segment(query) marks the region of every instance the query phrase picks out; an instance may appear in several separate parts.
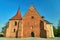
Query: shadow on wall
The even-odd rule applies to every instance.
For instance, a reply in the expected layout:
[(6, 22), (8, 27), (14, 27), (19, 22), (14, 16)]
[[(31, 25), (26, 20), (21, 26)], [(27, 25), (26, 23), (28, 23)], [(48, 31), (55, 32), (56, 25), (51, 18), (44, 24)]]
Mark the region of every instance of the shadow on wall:
[(40, 35), (41, 33), (40, 37), (42, 38), (46, 38), (47, 37), (46, 33), (47, 35), (46, 30), (44, 30), (44, 22), (42, 21), (40, 21)]

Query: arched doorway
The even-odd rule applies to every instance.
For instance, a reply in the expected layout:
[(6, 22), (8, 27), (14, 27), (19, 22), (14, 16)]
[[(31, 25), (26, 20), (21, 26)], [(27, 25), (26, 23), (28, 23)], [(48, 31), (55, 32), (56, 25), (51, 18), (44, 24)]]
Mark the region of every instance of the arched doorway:
[(34, 32), (31, 32), (31, 37), (34, 37)]
[(4, 37), (4, 35), (0, 34), (0, 37)]

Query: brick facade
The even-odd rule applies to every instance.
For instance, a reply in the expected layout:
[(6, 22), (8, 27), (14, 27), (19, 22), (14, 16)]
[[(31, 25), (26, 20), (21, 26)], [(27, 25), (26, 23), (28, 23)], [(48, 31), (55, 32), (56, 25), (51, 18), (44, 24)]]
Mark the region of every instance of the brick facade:
[(23, 18), (22, 19), (21, 14), (19, 8), (18, 11), (16, 15), (10, 19), (9, 24), (9, 26), (6, 31), (6, 37), (16, 37), (20, 38), (33, 37), (40, 37), (47, 38), (45, 37), (49, 38), (48, 37), (47, 33), (48, 35), (47, 31), (49, 31), (45, 29), (47, 29), (46, 25), (46, 21), (44, 21), (44, 20), (35, 9), (32, 5), (28, 10), (26, 14), (25, 14)]

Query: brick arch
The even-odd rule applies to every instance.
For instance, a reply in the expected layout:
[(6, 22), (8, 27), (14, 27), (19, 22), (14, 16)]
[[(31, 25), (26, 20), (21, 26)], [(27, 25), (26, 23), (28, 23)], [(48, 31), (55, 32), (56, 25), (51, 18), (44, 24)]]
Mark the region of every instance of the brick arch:
[(46, 30), (44, 28), (44, 21), (41, 21), (40, 19), (40, 37), (42, 38), (46, 38)]
[(43, 30), (44, 28), (44, 22), (40, 20), (40, 30)]

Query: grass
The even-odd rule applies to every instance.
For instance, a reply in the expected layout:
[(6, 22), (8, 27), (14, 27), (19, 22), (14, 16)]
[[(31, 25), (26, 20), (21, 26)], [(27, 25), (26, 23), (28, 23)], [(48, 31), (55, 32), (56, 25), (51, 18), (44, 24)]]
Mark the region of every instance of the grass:
[(60, 40), (60, 38), (59, 37), (51, 38), (10, 38), (0, 37), (0, 40)]

